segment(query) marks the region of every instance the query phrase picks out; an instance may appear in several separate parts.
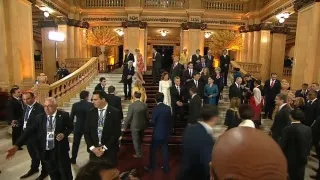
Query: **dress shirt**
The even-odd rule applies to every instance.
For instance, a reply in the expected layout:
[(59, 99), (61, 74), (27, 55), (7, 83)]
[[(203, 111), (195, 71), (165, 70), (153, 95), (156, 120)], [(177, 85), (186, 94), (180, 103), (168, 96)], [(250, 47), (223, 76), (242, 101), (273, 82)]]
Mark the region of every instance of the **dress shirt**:
[(191, 98), (191, 99), (196, 95), (198, 95), (196, 93), (192, 95)]
[[(53, 131), (55, 131), (56, 125), (56, 115), (57, 111), (51, 115), (47, 115), (47, 125), (46, 126), (48, 130), (49, 120), (50, 116), (52, 116), (52, 127)], [(49, 150), (51, 149), (48, 149), (46, 146), (46, 150)], [(47, 139), (46, 140), (47, 142)]]
[(180, 94), (180, 87), (176, 85), (176, 89), (177, 89), (179, 96)]
[(198, 80), (194, 80), (194, 82), (197, 88), (198, 88)]
[(317, 101), (317, 98), (314, 99), (310, 101), (310, 100), (307, 102), (310, 103), (311, 102), (312, 105), (316, 99)]
[(247, 120), (243, 120), (239, 125), (239, 127), (246, 127), (255, 128), (255, 125), (253, 121), (249, 119), (245, 119)]
[(291, 122), (291, 124), (300, 124), (302, 122), (298, 121), (294, 121), (296, 122)]
[[(102, 115), (102, 117), (105, 117), (106, 112), (108, 105), (107, 103), (106, 106), (103, 108), (102, 109), (98, 109), (98, 116), (100, 119), (100, 111), (103, 110)], [(92, 151), (95, 147), (96, 146), (91, 146), (89, 149)], [(107, 150), (108, 149), (104, 144), (103, 146), (104, 150)]]
[(192, 78), (192, 69), (189, 69), (189, 73)]
[(287, 104), (286, 103), (282, 104), (279, 108), (279, 111)]
[(272, 83), (275, 83), (275, 80), (271, 79), (270, 80), (270, 87), (272, 84), (275, 85)]

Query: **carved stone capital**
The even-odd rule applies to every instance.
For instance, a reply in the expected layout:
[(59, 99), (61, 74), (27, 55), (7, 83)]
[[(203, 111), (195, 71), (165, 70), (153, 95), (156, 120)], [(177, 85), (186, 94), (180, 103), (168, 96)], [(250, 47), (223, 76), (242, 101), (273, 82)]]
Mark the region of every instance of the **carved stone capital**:
[(261, 30), (261, 25), (259, 24), (255, 24), (251, 25), (248, 25), (247, 28), (248, 32), (259, 31)]
[(81, 25), (81, 21), (79, 20), (72, 19), (68, 19), (67, 21), (67, 25), (70, 26), (80, 27)]
[(246, 26), (240, 26), (238, 29), (240, 33), (244, 33), (248, 32), (248, 30)]
[(55, 21), (51, 20), (47, 20), (45, 21), (38, 21), (38, 25), (40, 28), (51, 27), (57, 27), (57, 25)]
[(186, 22), (188, 23), (183, 23), (182, 22), (181, 27), (183, 30), (194, 29), (198, 29), (205, 30), (207, 28), (207, 24), (196, 22)]
[(142, 29), (145, 29), (147, 26), (147, 22), (137, 21), (125, 21), (127, 22), (122, 22), (122, 27), (126, 28), (131, 27), (138, 27)]
[(85, 22), (81, 22), (81, 26), (80, 27), (82, 28), (86, 28), (87, 30), (90, 26), (90, 24), (88, 22), (84, 21)]
[(287, 27), (282, 27), (274, 26), (272, 29), (271, 33), (286, 34), (288, 34), (290, 31), (291, 30)]
[(260, 30), (272, 30), (273, 26), (271, 23), (261, 23), (260, 26)]
[(320, 2), (320, 0), (295, 0), (294, 3), (294, 10), (297, 11), (298, 11), (304, 7), (305, 7), (315, 2)]

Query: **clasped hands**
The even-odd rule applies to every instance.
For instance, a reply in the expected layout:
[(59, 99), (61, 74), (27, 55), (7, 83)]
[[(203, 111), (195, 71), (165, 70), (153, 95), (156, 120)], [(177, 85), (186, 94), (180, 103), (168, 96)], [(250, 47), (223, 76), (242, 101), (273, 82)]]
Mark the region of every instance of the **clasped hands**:
[(96, 147), (93, 149), (92, 150), (93, 153), (98, 157), (100, 157), (104, 154), (105, 150), (103, 146), (99, 146), (101, 147)]
[(181, 107), (182, 105), (183, 107), (183, 103), (181, 101), (177, 101), (176, 104)]

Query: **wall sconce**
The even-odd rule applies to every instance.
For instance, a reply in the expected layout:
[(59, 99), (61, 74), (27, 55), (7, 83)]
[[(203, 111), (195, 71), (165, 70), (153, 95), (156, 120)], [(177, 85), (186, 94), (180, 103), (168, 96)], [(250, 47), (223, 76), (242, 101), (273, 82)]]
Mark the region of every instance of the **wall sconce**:
[(207, 40), (212, 34), (212, 32), (205, 32), (204, 35), (204, 36)]
[(160, 30), (160, 33), (162, 37), (165, 37), (169, 31), (165, 30)]
[(278, 18), (279, 23), (284, 23), (286, 18), (287, 20), (290, 16), (290, 13), (288, 12), (283, 12), (285, 13), (281, 13), (277, 15), (276, 16), (277, 20)]
[(117, 29), (115, 30), (119, 36), (123, 36), (124, 35), (124, 31), (121, 29)]

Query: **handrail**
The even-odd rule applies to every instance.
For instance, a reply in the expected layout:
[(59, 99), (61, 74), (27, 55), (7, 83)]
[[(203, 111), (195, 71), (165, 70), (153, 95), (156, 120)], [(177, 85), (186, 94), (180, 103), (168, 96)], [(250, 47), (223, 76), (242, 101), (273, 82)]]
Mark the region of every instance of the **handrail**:
[(66, 69), (68, 69), (69, 72), (73, 72), (80, 68), (81, 67), (91, 59), (89, 58), (68, 58), (70, 59), (65, 59)]
[(41, 75), (37, 78), (40, 83), (34, 87), (33, 90), (35, 92), (38, 102), (43, 103), (46, 97), (52, 97), (56, 98), (58, 102), (58, 106), (62, 106), (66, 102), (67, 102), (78, 93), (82, 90), (86, 88), (89, 83), (98, 73), (98, 68), (99, 58), (93, 57), (86, 63), (81, 67), (72, 73), (60, 80), (54, 83), (49, 85), (46, 81), (47, 79), (45, 75)]
[(202, 7), (205, 9), (210, 10), (227, 11), (241, 12), (245, 12), (248, 11), (248, 3), (238, 1), (234, 1), (230, 0), (229, 1), (215, 0), (202, 0)]
[(241, 62), (231, 61), (231, 63), (230, 63), (232, 68), (239, 68), (242, 75), (249, 74), (254, 78), (257, 79), (261, 79), (261, 68), (262, 64), (254, 63)]
[(81, 0), (81, 7), (86, 8), (120, 8), (125, 6), (125, 0)]
[(143, 6), (149, 8), (186, 8), (186, 4), (185, 0), (143, 0)]

